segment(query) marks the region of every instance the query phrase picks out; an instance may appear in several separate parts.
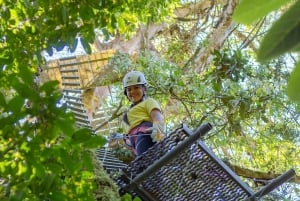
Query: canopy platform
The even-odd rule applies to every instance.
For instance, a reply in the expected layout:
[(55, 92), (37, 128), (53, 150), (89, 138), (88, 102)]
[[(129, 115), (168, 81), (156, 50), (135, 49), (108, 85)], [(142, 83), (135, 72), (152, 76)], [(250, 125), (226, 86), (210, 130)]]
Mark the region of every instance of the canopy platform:
[(118, 119), (105, 123), (110, 115), (111, 112), (114, 108), (105, 107), (101, 102), (102, 95), (106, 96), (107, 90), (104, 85), (100, 90), (97, 90), (95, 84), (101, 71), (108, 62), (111, 57), (115, 54), (115, 50), (107, 50), (105, 51), (99, 52), (89, 55), (70, 56), (48, 62), (41, 75), (41, 83), (45, 82), (49, 80), (57, 80), (59, 83), (59, 87), (63, 94), (63, 101), (67, 106), (68, 110), (73, 113), (78, 128), (84, 127), (88, 128), (96, 134), (108, 134), (116, 131), (118, 126)]
[(60, 89), (68, 88), (69, 89), (85, 89), (96, 86), (94, 84), (97, 80), (97, 79), (103, 68), (108, 62), (111, 57), (115, 54), (115, 50), (107, 50), (87, 55), (71, 56), (58, 59), (50, 61), (47, 64), (43, 69), (41, 76), (41, 82), (44, 82), (48, 80), (55, 80), (59, 81), (59, 85)]

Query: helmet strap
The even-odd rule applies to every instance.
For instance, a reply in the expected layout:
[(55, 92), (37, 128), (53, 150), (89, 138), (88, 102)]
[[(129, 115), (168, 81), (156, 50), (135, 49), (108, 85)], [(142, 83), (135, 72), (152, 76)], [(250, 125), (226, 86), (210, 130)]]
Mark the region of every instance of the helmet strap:
[(146, 96), (145, 94), (144, 94), (139, 102), (133, 103), (131, 104), (131, 108), (132, 107), (140, 103), (145, 100)]

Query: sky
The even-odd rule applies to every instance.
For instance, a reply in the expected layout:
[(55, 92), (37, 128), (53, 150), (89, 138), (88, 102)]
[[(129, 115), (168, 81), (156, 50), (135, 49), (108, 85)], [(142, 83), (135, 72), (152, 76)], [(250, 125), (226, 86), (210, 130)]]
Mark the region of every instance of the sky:
[(45, 51), (44, 51), (41, 53), (44, 58), (45, 58), (47, 62), (52, 60), (59, 59), (67, 57), (81, 55), (85, 55), (86, 53), (79, 39), (80, 38), (75, 39), (78, 40), (77, 46), (74, 52), (71, 52), (69, 48), (70, 47), (65, 46), (62, 51), (57, 51), (54, 47), (53, 50), (53, 55), (51, 56)]

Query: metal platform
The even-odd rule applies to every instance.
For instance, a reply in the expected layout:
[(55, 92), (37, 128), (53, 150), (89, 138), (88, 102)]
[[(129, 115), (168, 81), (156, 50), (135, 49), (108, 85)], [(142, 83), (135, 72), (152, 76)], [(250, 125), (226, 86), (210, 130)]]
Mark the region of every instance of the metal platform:
[(145, 201), (216, 201), (258, 200), (275, 188), (295, 175), (295, 171), (291, 170), (271, 184), (260, 191), (255, 193), (222, 161), (198, 138), (206, 134), (211, 128), (211, 124), (204, 124), (198, 128), (194, 133), (183, 125), (182, 127), (177, 129), (160, 143), (155, 145), (125, 168), (124, 168), (121, 176), (115, 179), (120, 188), (120, 194), (128, 193), (141, 198)]

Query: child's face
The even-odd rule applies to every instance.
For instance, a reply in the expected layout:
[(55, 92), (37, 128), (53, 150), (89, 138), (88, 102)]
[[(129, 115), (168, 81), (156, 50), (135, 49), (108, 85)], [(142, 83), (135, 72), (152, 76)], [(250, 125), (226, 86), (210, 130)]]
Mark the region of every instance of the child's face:
[(144, 91), (144, 87), (141, 85), (132, 85), (134, 86), (130, 86), (126, 87), (126, 91), (128, 99), (133, 103), (137, 103), (140, 102), (143, 97)]

